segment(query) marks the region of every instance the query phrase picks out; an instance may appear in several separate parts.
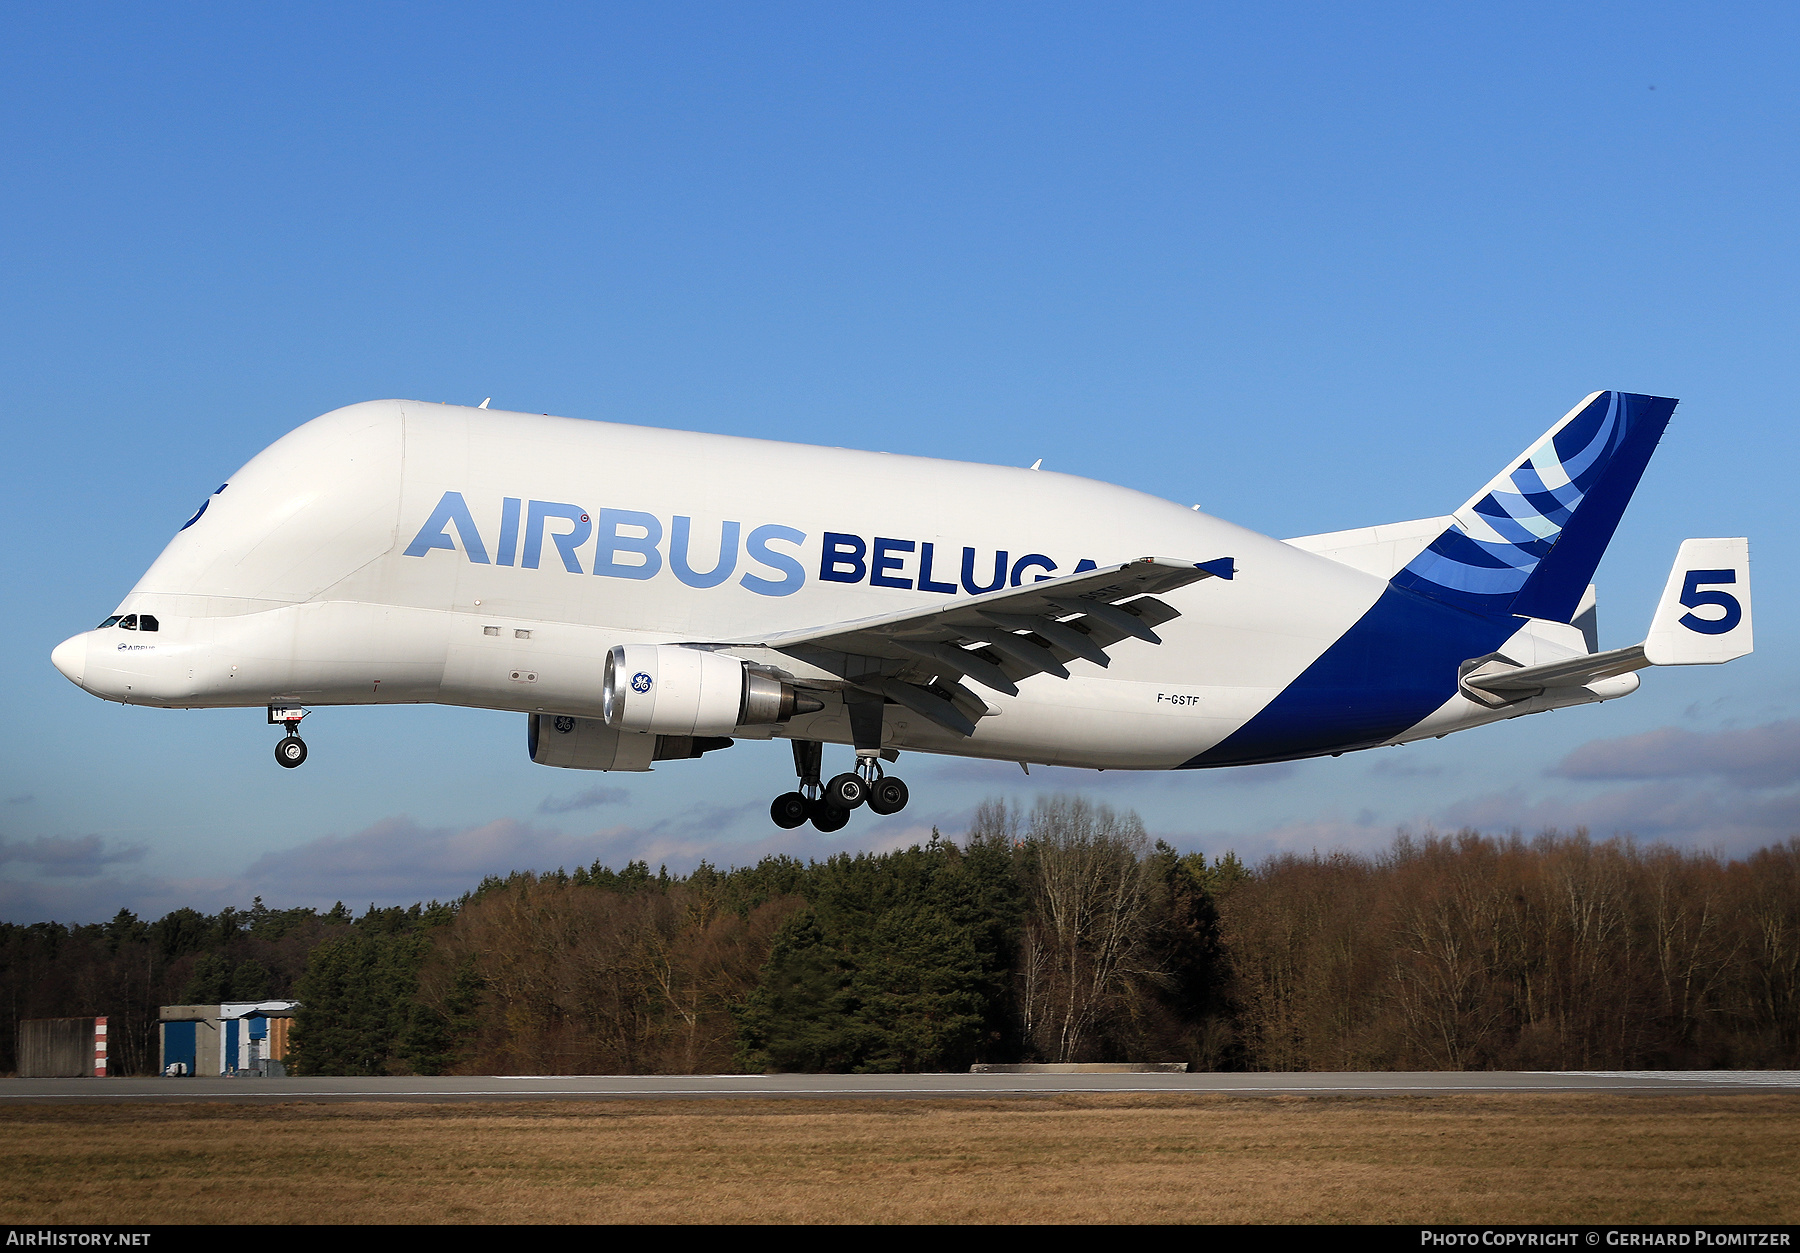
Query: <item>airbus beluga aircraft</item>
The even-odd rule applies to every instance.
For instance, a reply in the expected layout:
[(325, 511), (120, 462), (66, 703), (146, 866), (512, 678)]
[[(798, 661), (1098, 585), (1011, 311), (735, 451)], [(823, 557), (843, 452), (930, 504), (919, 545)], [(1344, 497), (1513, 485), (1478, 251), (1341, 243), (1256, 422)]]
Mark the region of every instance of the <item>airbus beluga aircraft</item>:
[[(122, 703), (177, 708), (266, 707), (283, 767), (306, 760), (298, 723), (316, 706), (434, 702), (524, 713), (531, 760), (564, 768), (639, 771), (771, 736), (791, 740), (799, 783), (772, 803), (776, 824), (838, 830), (858, 805), (889, 814), (907, 804), (907, 787), (885, 769), (905, 750), (1101, 769), (1184, 769), (1275, 762), (1397, 744), (1632, 692), (1644, 666), (1724, 663), (1753, 649), (1747, 539), (1685, 541), (1643, 644), (1597, 652), (1591, 578), (1677, 402), (1641, 394), (1593, 393), (1451, 515), (1280, 541), (1139, 492), (1065, 474), (397, 400), (360, 403), (309, 421), (255, 457), (203, 503), (110, 617), (53, 650), (55, 666), (87, 692)], [(855, 764), (823, 782), (823, 745), (851, 746)]]

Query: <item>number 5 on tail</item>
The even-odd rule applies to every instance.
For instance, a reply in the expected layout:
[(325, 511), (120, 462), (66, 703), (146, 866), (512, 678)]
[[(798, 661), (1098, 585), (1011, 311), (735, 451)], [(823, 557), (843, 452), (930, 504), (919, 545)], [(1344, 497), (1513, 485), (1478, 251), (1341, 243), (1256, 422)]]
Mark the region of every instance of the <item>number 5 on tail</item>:
[(1719, 664), (1753, 652), (1748, 543), (1746, 538), (1689, 539), (1682, 544), (1662, 596), (1645, 645), (1646, 659), (1653, 665)]

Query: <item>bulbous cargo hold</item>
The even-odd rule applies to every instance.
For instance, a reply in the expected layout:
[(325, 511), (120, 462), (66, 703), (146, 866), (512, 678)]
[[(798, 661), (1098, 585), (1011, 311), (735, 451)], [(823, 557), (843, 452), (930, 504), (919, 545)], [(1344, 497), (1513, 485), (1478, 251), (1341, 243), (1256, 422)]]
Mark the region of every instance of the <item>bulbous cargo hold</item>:
[[(1603, 391), (1586, 398), (1451, 515), (1280, 541), (1168, 500), (1068, 474), (406, 401), (355, 404), (304, 424), (252, 459), (201, 504), (112, 616), (55, 648), (52, 663), (81, 688), (112, 701), (168, 707), (261, 708), (286, 731), (276, 759), (290, 769), (309, 759), (296, 731), (308, 708), (345, 704), (440, 703), (525, 713), (532, 761), (573, 768), (631, 771), (703, 755), (745, 738), (788, 738), (800, 784), (770, 807), (776, 823), (836, 830), (855, 807), (894, 813), (908, 793), (884, 768), (906, 751), (1099, 769), (1178, 769), (1253, 764), (1388, 746), (1626, 694), (1648, 664), (1719, 664), (1752, 650), (1747, 540), (1695, 540), (1683, 545), (1645, 645), (1597, 652), (1590, 580), (1675, 406), (1669, 399)], [(852, 747), (854, 769), (823, 778), (823, 744)]]

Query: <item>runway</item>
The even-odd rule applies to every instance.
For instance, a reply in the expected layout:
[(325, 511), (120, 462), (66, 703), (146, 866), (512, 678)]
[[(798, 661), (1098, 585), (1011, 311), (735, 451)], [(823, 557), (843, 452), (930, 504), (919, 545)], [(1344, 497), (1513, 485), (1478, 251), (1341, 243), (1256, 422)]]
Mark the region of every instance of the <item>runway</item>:
[(0, 1079), (0, 1104), (106, 1103), (461, 1102), (685, 1100), (736, 1099), (973, 1099), (1122, 1094), (1353, 1097), (1384, 1097), (1511, 1093), (1698, 1094), (1800, 1092), (1800, 1071), (1610, 1071), (1602, 1072), (1368, 1072), (1018, 1075), (1014, 1074), (600, 1076), (377, 1077)]

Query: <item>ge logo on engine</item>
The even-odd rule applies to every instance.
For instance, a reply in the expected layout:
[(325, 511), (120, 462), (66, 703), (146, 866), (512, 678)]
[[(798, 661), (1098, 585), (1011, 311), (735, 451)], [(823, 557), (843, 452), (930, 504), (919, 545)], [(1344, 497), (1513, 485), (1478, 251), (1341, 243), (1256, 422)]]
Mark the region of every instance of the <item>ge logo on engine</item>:
[(649, 691), (652, 685), (652, 679), (647, 673), (640, 671), (634, 675), (631, 681), (631, 686), (633, 690), (641, 694)]
[(575, 719), (567, 716), (559, 716), (554, 719), (554, 728), (558, 733), (569, 734), (575, 729)]

